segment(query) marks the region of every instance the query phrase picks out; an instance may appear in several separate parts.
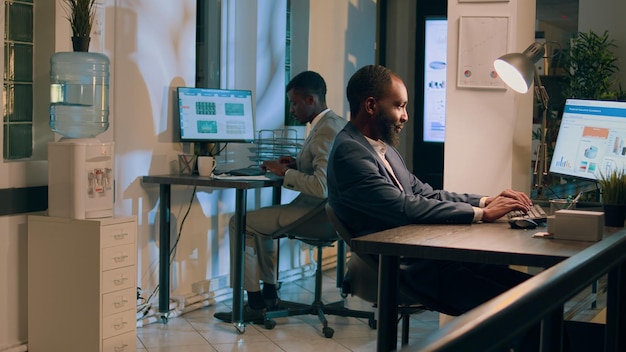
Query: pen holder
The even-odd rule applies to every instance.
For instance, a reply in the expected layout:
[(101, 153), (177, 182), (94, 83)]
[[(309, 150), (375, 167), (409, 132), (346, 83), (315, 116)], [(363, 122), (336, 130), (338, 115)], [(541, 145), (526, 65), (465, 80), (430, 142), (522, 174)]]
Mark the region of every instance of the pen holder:
[(196, 156), (192, 154), (178, 154), (178, 158), (179, 170), (180, 175), (192, 175), (195, 169), (196, 163)]
[(576, 208), (577, 202), (576, 200), (568, 199), (551, 199), (550, 201), (549, 199), (550, 207), (550, 214), (553, 215), (559, 210), (575, 210)]

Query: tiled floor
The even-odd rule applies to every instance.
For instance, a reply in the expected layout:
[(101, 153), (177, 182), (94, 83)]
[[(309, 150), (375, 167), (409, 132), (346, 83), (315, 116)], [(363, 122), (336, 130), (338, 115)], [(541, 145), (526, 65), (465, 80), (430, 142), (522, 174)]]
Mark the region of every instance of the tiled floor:
[[(370, 328), (366, 319), (327, 316), (330, 325), (335, 331), (333, 338), (326, 338), (322, 335), (321, 326), (316, 316), (310, 315), (275, 319), (277, 323), (275, 328), (271, 330), (266, 329), (261, 325), (247, 325), (244, 333), (239, 335), (233, 325), (213, 318), (213, 313), (217, 311), (230, 311), (230, 300), (170, 319), (167, 324), (155, 323), (144, 326), (137, 329), (137, 352), (181, 352), (236, 351), (271, 352), (284, 351), (374, 351), (376, 347), (376, 331)], [(279, 292), (281, 299), (308, 303), (313, 300), (314, 278), (307, 278), (295, 282), (283, 284)], [(414, 342), (438, 327), (438, 314), (433, 312), (424, 312), (412, 316), (410, 324), (410, 342)], [(335, 283), (335, 270), (330, 270), (324, 274), (323, 288), (323, 302), (333, 302), (341, 299), (340, 295)], [(345, 302), (348, 308), (373, 311), (372, 305), (356, 297), (348, 297)]]
[[(169, 320), (168, 324), (156, 323), (150, 324), (137, 329), (137, 352), (187, 352), (232, 351), (276, 352), (281, 351), (322, 351), (326, 352), (345, 351), (376, 351), (376, 331), (370, 328), (366, 319), (327, 316), (330, 325), (335, 331), (332, 338), (323, 337), (321, 326), (316, 316), (311, 315), (276, 319), (276, 328), (269, 330), (260, 325), (247, 325), (244, 333), (239, 335), (233, 325), (213, 318), (213, 313), (217, 311), (231, 311), (230, 301), (225, 301)], [(411, 315), (409, 343), (414, 343), (439, 327), (439, 316), (437, 312), (427, 312)], [(313, 301), (314, 277), (284, 284), (278, 293), (282, 299), (308, 303)], [(341, 299), (340, 295), (335, 283), (335, 270), (330, 270), (324, 273), (324, 302), (334, 302)], [(348, 297), (345, 304), (349, 308), (373, 311), (372, 305), (356, 297)], [(583, 309), (567, 319), (589, 321), (598, 313), (598, 309)], [(584, 303), (591, 290), (587, 289), (566, 305), (566, 311), (571, 311), (578, 302), (588, 307), (589, 302)], [(605, 306), (601, 294), (598, 306)]]

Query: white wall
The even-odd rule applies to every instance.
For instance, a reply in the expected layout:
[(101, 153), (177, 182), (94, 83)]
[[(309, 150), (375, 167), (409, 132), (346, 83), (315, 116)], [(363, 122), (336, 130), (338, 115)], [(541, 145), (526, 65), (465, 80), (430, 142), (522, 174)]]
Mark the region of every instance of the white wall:
[(319, 72), (325, 79), (328, 87), (327, 102), (329, 107), (346, 119), (349, 115), (349, 107), (345, 94), (347, 83), (352, 74), (362, 66), (375, 63), (376, 5), (376, 0), (343, 0), (339, 1), (325, 0), (310, 1), (309, 60), (309, 69)]
[[(0, 318), (0, 351), (24, 343), (27, 339), (27, 273), (26, 269), (27, 257), (27, 240), (26, 215), (16, 215), (14, 216), (0, 216), (0, 310), (2, 314)], [(47, 184), (47, 172), (46, 151), (35, 150), (33, 160), (12, 162), (0, 161), (0, 189), (39, 186)], [(54, 39), (42, 27), (50, 28), (54, 26), (54, 16), (49, 16), (55, 13), (55, 2), (40, 2), (35, 7), (35, 15), (39, 27), (35, 29), (35, 36), (42, 39), (42, 44), (36, 47), (35, 52), (54, 52)], [(33, 59), (37, 64), (44, 67), (38, 67), (33, 71), (35, 81), (34, 92), (35, 99), (43, 97), (49, 99), (49, 58), (42, 58), (37, 56)], [(48, 102), (34, 105), (34, 123), (39, 127), (44, 126), (44, 132), (35, 134), (34, 138), (45, 146), (48, 140), (52, 138), (52, 132), (47, 128), (48, 120)], [(3, 32), (5, 21), (5, 8), (4, 3), (0, 8), (0, 23)], [(0, 57), (0, 71), (4, 71), (4, 53)], [(0, 147), (4, 142), (3, 133), (0, 133)], [(4, 45), (0, 50), (4, 52)], [(2, 202), (8, 201), (2, 198)]]
[[(172, 143), (172, 95), (174, 87), (181, 85), (193, 85), (193, 30), (195, 0), (186, 1), (162, 7), (129, 1), (119, 3), (115, 10), (116, 27), (115, 36), (115, 85), (114, 90), (116, 122), (115, 135), (118, 176), (116, 210), (119, 215), (139, 215), (139, 283), (143, 290), (152, 291), (157, 284), (158, 236), (158, 186), (141, 184), (141, 175), (169, 173), (181, 146)], [(276, 14), (285, 13), (286, 1), (274, 0), (258, 7), (236, 1), (223, 2), (226, 23), (223, 86), (254, 90), (256, 98), (257, 129), (281, 127), (283, 121), (285, 20)], [(373, 52), (375, 8), (370, 0), (360, 2), (324, 0), (314, 2), (310, 8), (309, 69), (316, 70), (326, 78), (329, 87), (328, 102), (333, 109), (343, 111), (343, 88), (355, 68), (346, 64), (350, 60), (360, 65), (373, 62)], [(174, 296), (191, 292), (192, 283), (206, 279), (223, 277), (229, 274), (227, 221), (234, 212), (234, 190), (199, 189), (185, 224), (172, 268), (172, 287)], [(191, 187), (174, 187), (172, 199), (172, 237), (176, 235), (192, 193)], [(251, 208), (270, 204), (270, 189), (259, 192), (249, 192), (249, 204)], [(220, 162), (247, 163), (242, 154), (232, 152)], [(361, 43), (371, 44), (346, 45), (349, 33), (359, 33)], [(332, 21), (328, 21), (328, 14), (333, 14)], [(289, 200), (289, 194), (282, 199)]]
[[(535, 4), (526, 0), (511, 0), (507, 2), (471, 2), (461, 3), (454, 1), (448, 1), (448, 58), (446, 128), (446, 134), (444, 170), (444, 188), (453, 191), (493, 195), (509, 187), (528, 193), (530, 188), (530, 168), (532, 113), (532, 93), (519, 94), (509, 89), (498, 90), (470, 88), (457, 88), (458, 43), (459, 39), (459, 16), (507, 16), (509, 19), (508, 52), (521, 52), (534, 41), (535, 11)], [(489, 41), (489, 33), (485, 33), (485, 39)]]

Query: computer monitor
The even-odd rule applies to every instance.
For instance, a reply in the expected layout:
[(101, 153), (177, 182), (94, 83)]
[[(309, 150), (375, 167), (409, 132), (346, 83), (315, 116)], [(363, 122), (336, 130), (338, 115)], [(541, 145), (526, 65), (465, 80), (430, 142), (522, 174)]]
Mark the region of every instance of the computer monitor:
[(553, 174), (592, 181), (596, 181), (601, 173), (605, 175), (615, 169), (624, 169), (626, 165), (626, 102), (589, 100), (567, 99), (565, 104), (562, 118), (549, 170)]
[(177, 87), (178, 107), (178, 118), (181, 142), (211, 143), (226, 142), (235, 142), (246, 143), (254, 141), (254, 116), (252, 106), (252, 93), (248, 90), (218, 89), (183, 87)]

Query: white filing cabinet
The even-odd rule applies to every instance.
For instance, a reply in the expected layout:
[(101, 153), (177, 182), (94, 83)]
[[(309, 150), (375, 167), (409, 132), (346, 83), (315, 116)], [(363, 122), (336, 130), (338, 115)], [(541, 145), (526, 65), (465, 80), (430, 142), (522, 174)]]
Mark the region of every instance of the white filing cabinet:
[(28, 352), (73, 351), (127, 352), (136, 350), (136, 297), (137, 225), (135, 217), (93, 219), (87, 220), (42, 216), (28, 216)]

